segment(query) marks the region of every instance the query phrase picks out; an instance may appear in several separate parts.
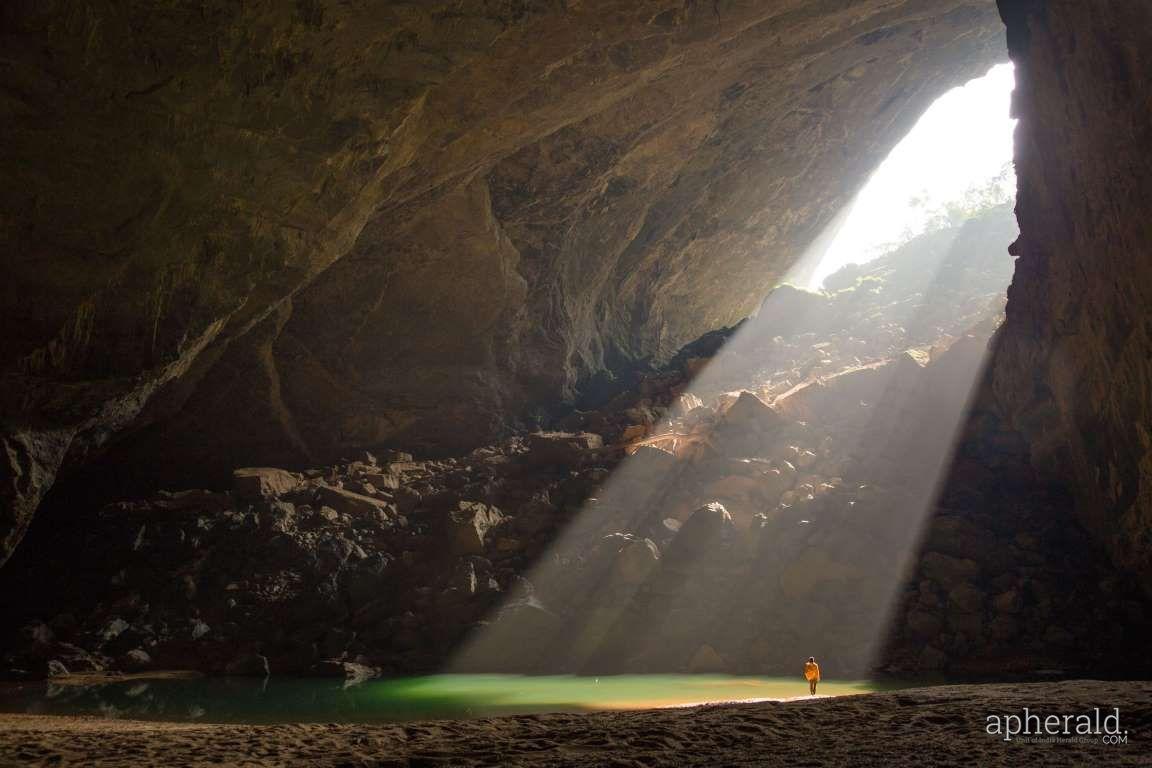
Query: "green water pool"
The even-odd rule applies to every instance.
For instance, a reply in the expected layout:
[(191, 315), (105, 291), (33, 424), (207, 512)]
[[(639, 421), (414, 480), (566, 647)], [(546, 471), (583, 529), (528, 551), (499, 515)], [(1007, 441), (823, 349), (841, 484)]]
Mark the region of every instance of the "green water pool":
[[(327, 679), (301, 678), (231, 678), (125, 679), (86, 685), (35, 683), (0, 686), (0, 711), (39, 714), (81, 715), (173, 721), (264, 723), (291, 722), (397, 722), (424, 719), (456, 719), (545, 712), (577, 712), (632, 709), (763, 699), (787, 699), (806, 696), (809, 688), (803, 678), (742, 677), (698, 675), (532, 676), (471, 674), (369, 680), (353, 685)], [(900, 684), (863, 681), (827, 681), (820, 684), (820, 695), (843, 695), (898, 688)]]

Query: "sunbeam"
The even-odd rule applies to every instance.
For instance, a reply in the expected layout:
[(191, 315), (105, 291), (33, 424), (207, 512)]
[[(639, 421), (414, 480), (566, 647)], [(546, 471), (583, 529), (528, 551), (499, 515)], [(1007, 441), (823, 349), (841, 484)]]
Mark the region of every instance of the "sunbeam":
[[(787, 673), (812, 654), (842, 677), (868, 674), (973, 388), (983, 370), (986, 345), (1001, 313), (1012, 264), (1005, 251), (1015, 234), (1003, 165), (1010, 152), (1011, 122), (1005, 117), (1012, 70), (1004, 64), (935, 103), (845, 211), (816, 239), (788, 276), (793, 283), (825, 284), (823, 293), (779, 286), (715, 354), (685, 355), (679, 363), (698, 374), (657, 424), (629, 432), (626, 459), (485, 627), (471, 637), (450, 667), (458, 671)], [(973, 138), (965, 153), (951, 151), (960, 134)]]

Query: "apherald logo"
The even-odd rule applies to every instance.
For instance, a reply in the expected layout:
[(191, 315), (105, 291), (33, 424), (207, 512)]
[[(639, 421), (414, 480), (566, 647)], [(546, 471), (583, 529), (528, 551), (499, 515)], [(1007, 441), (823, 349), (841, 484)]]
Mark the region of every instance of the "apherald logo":
[[(1040, 715), (1023, 707), (1022, 714), (990, 715), (986, 717), (986, 732), (991, 735), (1002, 736), (1004, 741), (1010, 741), (1018, 737), (1042, 737), (1026, 739), (1030, 741), (1063, 741), (1063, 739), (1045, 737), (1099, 737), (1100, 741), (1109, 744), (1128, 743), (1127, 730), (1121, 730), (1119, 708), (1115, 708), (1110, 714), (1103, 715), (1097, 706), (1092, 712), (1072, 715)], [(1079, 738), (1074, 740), (1087, 742), (1088, 738)]]

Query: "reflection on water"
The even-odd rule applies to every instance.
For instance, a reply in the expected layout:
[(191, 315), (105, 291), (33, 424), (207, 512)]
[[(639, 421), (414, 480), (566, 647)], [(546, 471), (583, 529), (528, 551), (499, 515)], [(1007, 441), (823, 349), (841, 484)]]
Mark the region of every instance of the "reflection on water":
[[(265, 723), (284, 722), (390, 722), (423, 719), (453, 719), (539, 712), (568, 712), (655, 707), (739, 700), (792, 698), (807, 694), (807, 684), (801, 679), (684, 675), (634, 675), (603, 677), (487, 675), (437, 675), (424, 677), (371, 680), (352, 685), (328, 679), (284, 678), (255, 679), (245, 678), (133, 679), (86, 685), (63, 685), (43, 682), (0, 687), (0, 711), (36, 714), (83, 715), (176, 721)], [(861, 681), (821, 683), (821, 695), (857, 694), (880, 689), (881, 684)], [(899, 686), (885, 682), (885, 689)]]

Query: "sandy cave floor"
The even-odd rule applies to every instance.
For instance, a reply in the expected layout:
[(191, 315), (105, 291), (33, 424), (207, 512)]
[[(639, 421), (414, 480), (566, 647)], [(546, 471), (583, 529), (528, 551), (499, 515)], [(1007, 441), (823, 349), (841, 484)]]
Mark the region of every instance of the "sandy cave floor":
[[(1025, 765), (1066, 766), (1152, 766), (1152, 682), (1067, 681), (1054, 683), (955, 685), (865, 695), (643, 711), (539, 715), (460, 721), (434, 721), (381, 725), (325, 724), (262, 726), (165, 723), (30, 715), (0, 715), (0, 765), (167, 766), (504, 766), (972, 766)], [(1019, 737), (1008, 743), (985, 732), (987, 714), (1019, 714), (1024, 706), (1036, 713), (1065, 715), (1120, 708), (1121, 729), (1127, 731), (1127, 744), (1103, 744), (1097, 736), (1084, 743), (1030, 743)]]

